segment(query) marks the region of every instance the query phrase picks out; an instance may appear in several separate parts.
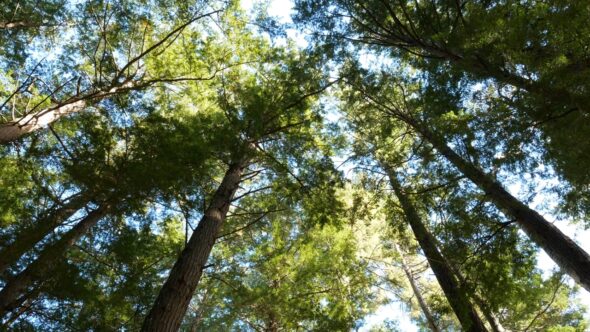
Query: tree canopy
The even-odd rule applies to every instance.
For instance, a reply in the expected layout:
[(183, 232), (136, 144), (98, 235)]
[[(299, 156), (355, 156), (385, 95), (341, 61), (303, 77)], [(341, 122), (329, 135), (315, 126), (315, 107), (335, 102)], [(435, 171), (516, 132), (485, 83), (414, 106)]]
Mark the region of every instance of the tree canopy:
[(590, 289), (590, 255), (582, 238), (590, 224), (590, 153), (589, 6), (585, 1), (315, 0), (275, 1), (132, 0), (16, 0), (0, 9), (0, 329), (19, 331), (404, 331), (586, 331), (590, 326), (586, 306)]

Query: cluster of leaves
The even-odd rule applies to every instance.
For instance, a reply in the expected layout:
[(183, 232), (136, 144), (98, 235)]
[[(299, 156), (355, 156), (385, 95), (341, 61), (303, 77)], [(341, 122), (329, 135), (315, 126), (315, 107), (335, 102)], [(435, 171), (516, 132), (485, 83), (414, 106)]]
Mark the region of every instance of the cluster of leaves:
[[(582, 1), (524, 1), (408, 1), (296, 0), (295, 22), (311, 29), (310, 50), (296, 48), (283, 28), (257, 5), (256, 21), (241, 9), (239, 1), (19, 1), (0, 8), (0, 290), (2, 327), (26, 331), (139, 330), (173, 266), (214, 196), (230, 164), (246, 159), (242, 177), (199, 284), (182, 323), (183, 331), (295, 331), (299, 330), (342, 331), (357, 329), (383, 304), (401, 300), (420, 329), (461, 330), (461, 324), (423, 257), (427, 254), (408, 226), (408, 216), (391, 189), (391, 176), (398, 180), (458, 284), (491, 329), (496, 324), (510, 330), (579, 331), (586, 329), (585, 308), (577, 303), (577, 288), (559, 271), (540, 271), (536, 245), (473, 183), (437, 151), (417, 124), (422, 124), (466, 161), (504, 184), (522, 185), (526, 203), (558, 193), (558, 204), (545, 210), (567, 218), (583, 217), (590, 211), (588, 121), (588, 6)], [(67, 241), (64, 252), (43, 256), (97, 210), (106, 212), (89, 230)], [(5, 290), (20, 280), (29, 280), (12, 308), (4, 305)], [(49, 260), (44, 273), (21, 279), (42, 258)], [(388, 321), (372, 331), (399, 331), (394, 321)], [(560, 182), (545, 192), (537, 190), (537, 183)], [(53, 115), (42, 127), (29, 127), (29, 123)]]

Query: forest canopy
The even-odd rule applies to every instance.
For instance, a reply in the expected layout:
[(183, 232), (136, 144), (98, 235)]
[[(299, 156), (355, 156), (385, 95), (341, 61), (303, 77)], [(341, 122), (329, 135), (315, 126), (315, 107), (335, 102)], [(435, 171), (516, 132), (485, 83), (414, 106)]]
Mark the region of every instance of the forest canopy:
[(228, 0), (14, 0), (0, 6), (0, 330), (15, 331), (492, 331), (587, 331), (590, 327), (590, 253), (586, 237), (590, 221), (590, 6), (587, 1), (445, 0), (286, 0), (250, 1)]

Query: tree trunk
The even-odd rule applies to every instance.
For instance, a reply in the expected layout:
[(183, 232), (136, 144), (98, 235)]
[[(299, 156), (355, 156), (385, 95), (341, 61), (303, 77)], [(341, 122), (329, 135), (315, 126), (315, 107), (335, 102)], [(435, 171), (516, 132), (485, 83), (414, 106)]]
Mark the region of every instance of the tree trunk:
[(18, 308), (18, 310), (15, 310), (12, 315), (5, 320), (0, 326), (2, 329), (9, 330), (10, 325), (15, 322), (18, 318), (28, 311), (35, 302), (36, 297), (39, 295), (42, 289), (42, 285), (37, 285), (39, 286), (35, 287), (29, 292), (24, 295), (15, 302), (14, 308)]
[(435, 320), (426, 302), (422, 296), (421, 292), (417, 284), (412, 271), (408, 266), (405, 260), (404, 255), (396, 243), (396, 251), (401, 255), (401, 260), (402, 268), (407, 277), (409, 281), (414, 294), (431, 330), (434, 332), (440, 332)]
[(504, 329), (494, 314), (484, 300), (477, 294), (474, 293), (469, 295), (474, 301), (477, 305), (484, 316), (490, 327), (493, 332), (503, 332)]
[(575, 280), (579, 284), (590, 292), (590, 255), (549, 221), (510, 194), (497, 180), (460, 156), (447, 145), (440, 137), (425, 126), (407, 117), (401, 119), (414, 128), (427, 140), (448, 160), (476, 185), (487, 194), (491, 201), (508, 216), (512, 217), (529, 237), (535, 243), (547, 253), (560, 268)]
[(0, 144), (7, 144), (14, 141), (27, 134), (46, 127), (66, 115), (79, 112), (86, 108), (90, 101), (103, 99), (113, 95), (144, 87), (148, 84), (146, 83), (126, 81), (122, 83), (103, 90), (99, 90), (83, 95), (74, 97), (50, 107), (28, 114), (7, 123), (0, 124)]
[(17, 262), (23, 254), (33, 249), (35, 245), (43, 239), (66, 220), (83, 207), (89, 202), (88, 198), (83, 194), (70, 199), (68, 202), (61, 207), (49, 212), (38, 220), (30, 227), (25, 229), (17, 235), (14, 241), (0, 250), (0, 276), (7, 270), (6, 269)]
[(278, 332), (279, 330), (279, 325), (273, 312), (271, 310), (268, 314), (266, 323), (264, 328), (264, 332)]
[(53, 269), (63, 258), (68, 249), (93, 226), (104, 216), (109, 212), (110, 204), (103, 204), (90, 213), (71, 229), (62, 236), (59, 240), (45, 248), (35, 260), (27, 266), (27, 268), (17, 275), (9, 279), (0, 293), (0, 317), (4, 316), (17, 307), (15, 306), (23, 300), (18, 297), (36, 282), (43, 279), (49, 278)]
[(467, 295), (459, 285), (452, 270), (445, 262), (445, 260), (436, 245), (436, 241), (424, 225), (419, 215), (410, 199), (404, 194), (394, 172), (384, 165), (389, 177), (391, 185), (400, 203), (406, 219), (409, 224), (433, 271), (447, 299), (458, 319), (464, 331), (487, 331), (475, 309), (469, 301)]
[[(503, 332), (504, 330), (500, 323), (497, 319), (492, 311), (487, 304), (485, 300), (478, 295), (474, 289), (473, 291), (469, 293), (469, 296), (475, 303), (479, 308), (481, 312), (490, 326), (492, 332)], [(459, 281), (464, 287), (469, 287), (468, 282), (469, 283), (463, 275), (456, 266), (447, 260), (446, 262), (453, 271)]]
[(27, 28), (31, 28), (40, 27), (46, 24), (42, 23), (34, 22), (31, 22), (23, 20), (18, 20), (16, 21), (0, 22), (0, 29), (8, 29)]
[(30, 114), (24, 116), (13, 121), (0, 125), (0, 144), (5, 144), (16, 140), (22, 136), (29, 133), (40, 129), (46, 127), (60, 118), (65, 115), (78, 112), (84, 109), (87, 104), (85, 100), (79, 100), (75, 102), (49, 108)]
[(176, 262), (149, 313), (145, 319), (141, 331), (146, 332), (164, 332), (177, 331), (180, 326), (194, 292), (200, 280), (203, 268), (207, 261), (219, 231), (226, 217), (232, 199), (239, 185), (243, 169), (247, 161), (243, 160), (230, 166), (197, 227), (193, 233), (187, 245)]

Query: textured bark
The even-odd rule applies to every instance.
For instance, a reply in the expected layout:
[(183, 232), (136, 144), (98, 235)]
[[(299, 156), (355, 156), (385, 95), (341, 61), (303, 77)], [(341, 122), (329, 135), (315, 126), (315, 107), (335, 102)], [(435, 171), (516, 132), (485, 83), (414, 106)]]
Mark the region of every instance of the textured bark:
[(197, 227), (193, 233), (187, 245), (176, 262), (149, 313), (145, 319), (141, 331), (148, 332), (162, 332), (177, 331), (180, 326), (194, 292), (200, 280), (203, 268), (207, 261), (219, 231), (225, 219), (233, 197), (239, 185), (245, 161), (241, 161), (230, 166)]
[(35, 245), (43, 239), (66, 220), (83, 207), (89, 202), (88, 198), (84, 195), (78, 195), (70, 200), (62, 206), (54, 210), (49, 212), (38, 220), (30, 227), (25, 229), (17, 235), (14, 241), (0, 250), (0, 276), (4, 273), (7, 268), (14, 264), (27, 252), (33, 249)]
[(411, 201), (404, 193), (393, 171), (385, 167), (389, 177), (391, 185), (400, 203), (406, 219), (409, 224), (435, 275), (452, 309), (459, 320), (463, 330), (472, 332), (479, 331), (487, 331), (484, 324), (473, 306), (470, 302), (465, 291), (460, 286), (452, 270), (445, 262), (444, 258), (436, 246), (436, 241), (427, 229)]
[(45, 248), (35, 260), (27, 266), (27, 268), (17, 275), (9, 279), (0, 293), (0, 317), (4, 317), (8, 313), (16, 308), (16, 306), (23, 301), (18, 298), (37, 282), (49, 278), (53, 269), (63, 258), (68, 249), (92, 227), (104, 216), (108, 213), (109, 208), (109, 204), (103, 204), (95, 210), (91, 212), (71, 229), (62, 236), (59, 240)]
[(438, 332), (442, 331), (438, 328), (436, 321), (423, 297), (414, 277), (413, 273), (407, 264), (404, 255), (401, 251), (396, 244), (396, 251), (401, 255), (401, 260), (402, 268), (407, 277), (409, 281), (414, 294), (431, 330), (434, 332)]
[(590, 256), (576, 243), (538, 213), (513, 196), (493, 177), (460, 156), (447, 145), (437, 134), (430, 130), (426, 126), (406, 117), (401, 119), (413, 127), (427, 140), (448, 160), (476, 185), (487, 194), (490, 200), (507, 215), (513, 218), (527, 235), (534, 242), (548, 254), (558, 266), (586, 290), (590, 291)]

